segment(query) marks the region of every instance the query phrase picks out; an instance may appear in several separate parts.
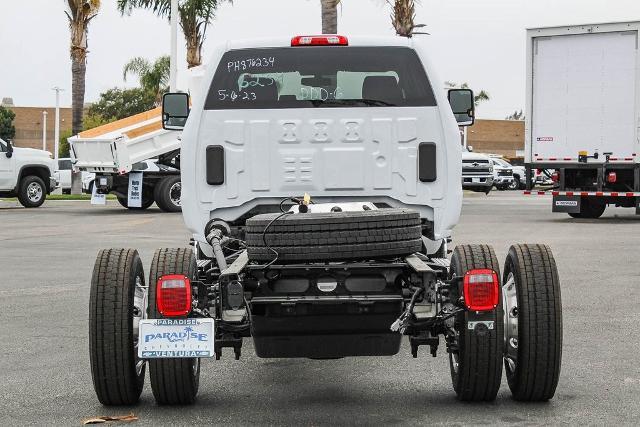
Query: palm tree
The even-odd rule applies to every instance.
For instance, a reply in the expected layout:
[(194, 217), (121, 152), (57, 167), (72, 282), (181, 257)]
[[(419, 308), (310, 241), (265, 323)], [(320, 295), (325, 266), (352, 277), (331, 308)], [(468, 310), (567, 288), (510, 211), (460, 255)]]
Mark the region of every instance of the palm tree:
[(522, 109), (520, 110), (515, 110), (515, 112), (506, 117), (505, 120), (513, 120), (518, 121), (525, 120), (525, 116)]
[(86, 66), (87, 48), (88, 26), (92, 19), (98, 14), (101, 4), (100, 0), (66, 0), (67, 6), (65, 13), (68, 17), (70, 32), (70, 54), (72, 62), (72, 132), (75, 136), (83, 130), (83, 115), (85, 91)]
[(414, 34), (418, 34), (414, 29), (426, 26), (423, 24), (415, 24), (415, 19), (416, 15), (415, 10), (415, 0), (387, 0), (387, 2), (392, 8), (392, 12), (391, 16), (392, 24), (396, 31), (397, 35), (411, 38)]
[(152, 94), (156, 97), (156, 104), (159, 105), (162, 95), (167, 92), (170, 76), (170, 56), (160, 56), (153, 64), (145, 58), (139, 57), (132, 58), (124, 67), (123, 72), (123, 77), (125, 81), (130, 74), (136, 75), (140, 82), (142, 89)]
[[(187, 62), (189, 68), (201, 65), (202, 61), (201, 53), (203, 44), (206, 37), (207, 27), (215, 17), (215, 12), (217, 8), (224, 0), (180, 0), (178, 8), (180, 24), (186, 40), (187, 50)], [(169, 18), (171, 10), (171, 0), (117, 0), (117, 6), (120, 12), (129, 14), (135, 8), (149, 9), (160, 16)]]
[(341, 0), (320, 0), (321, 4), (322, 30), (322, 34), (336, 34), (338, 30), (337, 29), (337, 7)]

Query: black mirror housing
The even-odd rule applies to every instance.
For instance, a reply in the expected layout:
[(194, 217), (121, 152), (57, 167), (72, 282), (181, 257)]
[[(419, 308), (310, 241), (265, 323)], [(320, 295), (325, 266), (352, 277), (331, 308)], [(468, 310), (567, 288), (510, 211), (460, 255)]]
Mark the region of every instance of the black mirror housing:
[(190, 110), (190, 96), (186, 93), (167, 93), (163, 95), (162, 110), (162, 125), (164, 130), (180, 130), (184, 129)]
[(5, 154), (7, 158), (11, 158), (13, 153), (13, 145), (11, 141), (6, 141), (7, 145), (7, 150)]
[(475, 118), (475, 98), (472, 90), (468, 89), (450, 89), (448, 92), (448, 99), (457, 122), (459, 126), (470, 126), (474, 124)]

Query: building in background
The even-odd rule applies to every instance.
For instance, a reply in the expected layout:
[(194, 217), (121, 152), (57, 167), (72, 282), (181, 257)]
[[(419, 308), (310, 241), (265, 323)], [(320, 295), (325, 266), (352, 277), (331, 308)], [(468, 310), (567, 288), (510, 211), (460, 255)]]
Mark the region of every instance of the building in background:
[[(2, 106), (14, 112), (16, 116), (13, 123), (16, 129), (16, 133), (13, 142), (16, 147), (24, 147), (29, 148), (42, 149), (43, 115), (43, 111), (47, 111), (47, 151), (53, 153), (54, 149), (55, 111), (55, 107), (18, 107), (14, 105), (12, 98), (2, 98)], [(61, 135), (71, 130), (71, 125), (72, 115), (71, 108), (60, 108), (60, 131)]]
[(467, 144), (473, 147), (474, 152), (483, 153), (498, 154), (509, 159), (519, 159), (524, 157), (525, 122), (518, 120), (489, 120), (477, 119), (474, 126), (468, 127)]

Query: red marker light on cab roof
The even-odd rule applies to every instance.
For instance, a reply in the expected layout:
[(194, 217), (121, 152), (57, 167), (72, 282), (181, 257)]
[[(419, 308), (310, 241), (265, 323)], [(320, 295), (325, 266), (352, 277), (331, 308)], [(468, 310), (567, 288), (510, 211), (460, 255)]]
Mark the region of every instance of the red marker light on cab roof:
[(291, 43), (291, 47), (298, 46), (326, 46), (330, 45), (341, 46), (348, 46), (348, 40), (345, 36), (335, 35), (311, 35), (309, 36), (296, 36), (292, 38)]

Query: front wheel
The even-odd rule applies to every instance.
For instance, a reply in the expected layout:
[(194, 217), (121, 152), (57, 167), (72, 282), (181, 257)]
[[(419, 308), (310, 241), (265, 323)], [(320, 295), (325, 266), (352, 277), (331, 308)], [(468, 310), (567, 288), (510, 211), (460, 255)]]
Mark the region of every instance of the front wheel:
[[(482, 327), (469, 329), (470, 321), (475, 320), (474, 314), (466, 310), (455, 316), (453, 328), (447, 338), (449, 353), (451, 375), (453, 386), (459, 400), (466, 401), (493, 401), (496, 397), (500, 386), (502, 375), (502, 356), (503, 326), (502, 305), (499, 301), (498, 306), (493, 310), (484, 314)], [(457, 277), (463, 277), (468, 271), (476, 269), (486, 269), (493, 270), (500, 278), (500, 269), (495, 253), (489, 245), (463, 245), (455, 247), (451, 260), (451, 275)], [(452, 299), (457, 301), (463, 294), (461, 282), (457, 289), (452, 289)]]
[(516, 190), (520, 189), (521, 185), (519, 178), (515, 177), (514, 177), (513, 181), (509, 183), (508, 187), (510, 191), (511, 190)]
[(144, 385), (145, 363), (137, 357), (138, 333), (139, 322), (146, 314), (146, 291), (143, 267), (137, 251), (132, 249), (108, 249), (99, 251), (95, 264), (91, 282), (89, 320), (89, 337), (91, 372), (95, 391), (100, 402), (105, 405), (131, 405), (137, 403)]
[(31, 175), (23, 178), (20, 183), (18, 190), (18, 199), (21, 205), (27, 208), (33, 208), (41, 206), (45, 202), (47, 191), (44, 181), (38, 176)]
[(562, 337), (562, 312), (559, 280), (555, 261), (550, 249), (544, 245), (535, 245), (519, 244), (511, 247), (506, 258), (503, 282), (503, 299), (505, 331), (504, 336), (504, 349), (505, 369), (509, 386), (515, 400), (526, 401), (545, 401), (552, 398), (557, 386), (561, 365)]
[[(195, 401), (199, 386), (200, 358), (166, 358), (164, 359), (151, 359), (149, 363), (150, 379), (153, 394), (158, 404), (170, 405), (183, 404), (190, 404)], [(163, 318), (157, 309), (156, 298), (156, 285), (161, 276), (179, 274), (194, 279), (196, 275), (196, 262), (192, 249), (188, 248), (170, 249), (165, 248), (156, 250), (152, 262), (149, 280), (149, 317), (153, 319)]]

